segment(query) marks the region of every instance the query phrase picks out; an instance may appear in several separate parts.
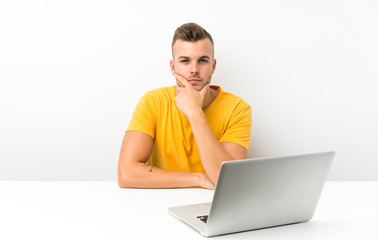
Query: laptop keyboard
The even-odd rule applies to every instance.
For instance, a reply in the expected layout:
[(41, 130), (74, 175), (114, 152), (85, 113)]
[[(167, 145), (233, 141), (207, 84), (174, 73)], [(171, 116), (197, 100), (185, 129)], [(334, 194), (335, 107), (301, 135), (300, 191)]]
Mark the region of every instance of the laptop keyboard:
[(197, 216), (197, 218), (198, 218), (205, 223), (207, 223), (208, 215), (204, 215), (202, 216)]

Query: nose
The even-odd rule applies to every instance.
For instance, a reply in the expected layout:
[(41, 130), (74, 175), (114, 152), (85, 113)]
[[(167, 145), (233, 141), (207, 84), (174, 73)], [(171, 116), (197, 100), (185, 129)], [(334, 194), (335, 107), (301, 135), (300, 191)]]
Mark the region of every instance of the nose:
[(191, 65), (191, 67), (190, 71), (192, 75), (198, 74), (199, 72), (198, 64), (195, 62), (194, 61)]

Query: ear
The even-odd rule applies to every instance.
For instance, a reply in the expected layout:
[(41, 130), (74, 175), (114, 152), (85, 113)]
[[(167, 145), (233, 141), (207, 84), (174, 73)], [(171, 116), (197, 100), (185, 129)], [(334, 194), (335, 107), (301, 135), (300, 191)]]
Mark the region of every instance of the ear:
[(176, 74), (175, 73), (175, 70), (174, 61), (172, 58), (170, 61), (170, 66), (172, 75)]
[(215, 71), (216, 67), (216, 63), (217, 63), (216, 59), (213, 59), (213, 64), (212, 75)]

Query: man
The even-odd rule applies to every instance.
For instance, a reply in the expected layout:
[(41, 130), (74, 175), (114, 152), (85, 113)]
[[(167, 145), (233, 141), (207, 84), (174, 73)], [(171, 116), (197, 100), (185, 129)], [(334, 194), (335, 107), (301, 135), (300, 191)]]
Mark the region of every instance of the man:
[(214, 189), (222, 162), (232, 160), (243, 159), (247, 156), (251, 125), (251, 108), (247, 103), (238, 97), (223, 91), (219, 86), (210, 86), (211, 79), (216, 67), (216, 59), (214, 59), (214, 44), (211, 35), (201, 27), (193, 23), (187, 23), (176, 29), (172, 43), (172, 54), (173, 58), (170, 62), (171, 71), (176, 79), (176, 86), (157, 89), (146, 93), (137, 105), (123, 140), (119, 161), (118, 174), (118, 182), (120, 187), (142, 188), (164, 188), (191, 187), (195, 186), (210, 189)]

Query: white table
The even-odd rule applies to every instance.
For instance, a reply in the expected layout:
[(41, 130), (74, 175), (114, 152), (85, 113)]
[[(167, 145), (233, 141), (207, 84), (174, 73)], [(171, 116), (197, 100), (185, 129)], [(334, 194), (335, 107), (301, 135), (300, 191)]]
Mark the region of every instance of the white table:
[[(211, 201), (213, 191), (201, 189), (122, 189), (114, 182), (38, 182), (0, 181), (0, 240), (23, 239), (139, 239), (205, 239), (168, 214), (167, 207)], [(371, 239), (378, 240), (378, 182), (327, 182), (318, 205), (314, 218), (309, 222), (279, 227), (221, 236), (212, 239), (307, 239)]]

